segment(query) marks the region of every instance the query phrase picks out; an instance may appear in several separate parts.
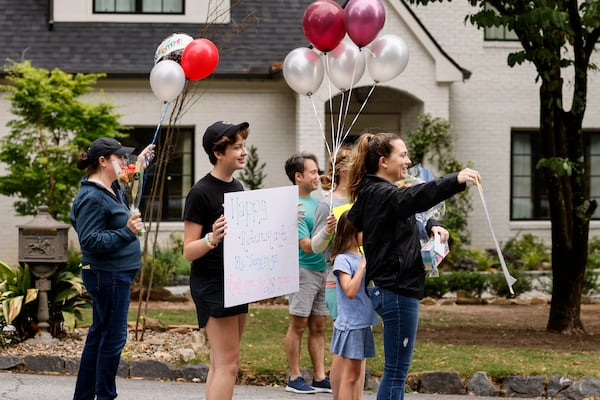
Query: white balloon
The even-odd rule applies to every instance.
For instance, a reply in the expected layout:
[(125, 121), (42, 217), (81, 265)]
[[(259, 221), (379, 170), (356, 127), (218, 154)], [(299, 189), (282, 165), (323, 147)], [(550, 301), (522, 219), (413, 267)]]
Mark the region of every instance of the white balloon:
[(162, 60), (154, 66), (150, 74), (150, 85), (155, 96), (160, 100), (166, 102), (174, 100), (182, 91), (185, 85), (185, 74), (183, 68), (177, 62), (170, 60)]
[(182, 33), (174, 33), (163, 40), (157, 48), (154, 55), (154, 62), (155, 64), (163, 60), (168, 59), (175, 61), (179, 63), (181, 61), (181, 57), (182, 53), (186, 46), (194, 40), (194, 38), (186, 34)]
[(292, 50), (284, 59), (283, 68), (283, 75), (285, 80), (294, 91), (300, 94), (310, 96), (317, 91), (322, 82), (324, 74), (324, 68), (320, 57), (312, 50), (308, 48), (303, 47)]
[(386, 34), (378, 38), (368, 46), (369, 50), (367, 58), (367, 68), (372, 78), (376, 83), (388, 81), (396, 77), (403, 72), (407, 65), (409, 60), (409, 50), (405, 41), (397, 35), (391, 34)]
[(335, 87), (343, 91), (348, 90), (356, 84), (364, 74), (365, 66), (365, 57), (356, 44), (346, 37), (340, 43), (337, 47), (327, 54), (328, 59), (326, 65), (328, 77)]

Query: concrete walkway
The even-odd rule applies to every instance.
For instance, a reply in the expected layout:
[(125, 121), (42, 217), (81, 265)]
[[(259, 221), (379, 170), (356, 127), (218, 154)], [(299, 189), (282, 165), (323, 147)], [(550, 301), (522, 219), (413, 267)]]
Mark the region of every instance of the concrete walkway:
[[(13, 372), (0, 372), (0, 400), (66, 400), (72, 398), (75, 381), (75, 376), (66, 376), (12, 373)], [(117, 378), (118, 400), (194, 400), (205, 399), (205, 385), (200, 383), (165, 381), (155, 381)], [(295, 399), (320, 400), (332, 400), (332, 394), (301, 395), (286, 392), (283, 387), (235, 386), (234, 399), (277, 400)], [(433, 395), (419, 394), (407, 394), (405, 400), (499, 400), (499, 397)], [(376, 400), (376, 394), (372, 392), (365, 392), (363, 400)], [(528, 400), (521, 397), (520, 400)]]

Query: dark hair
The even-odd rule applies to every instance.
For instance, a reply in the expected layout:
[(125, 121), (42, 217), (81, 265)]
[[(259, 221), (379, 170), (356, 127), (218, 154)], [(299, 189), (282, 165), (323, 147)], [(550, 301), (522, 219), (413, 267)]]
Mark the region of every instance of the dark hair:
[(304, 164), (307, 159), (313, 160), (318, 166), (318, 161), (316, 156), (314, 154), (302, 152), (302, 153), (291, 156), (285, 163), (285, 171), (287, 176), (292, 183), (295, 184), (295, 175), (297, 172), (304, 173)]
[(322, 189), (327, 190), (332, 190), (332, 173), (333, 175), (333, 183), (339, 182), (340, 177), (340, 173), (344, 170), (348, 170), (351, 158), (351, 146), (347, 145), (342, 145), (335, 155), (335, 172), (334, 169), (334, 161), (332, 156), (330, 159), (328, 165), (328, 170), (326, 175), (321, 175), (320, 178)]
[(88, 175), (96, 171), (99, 167), (99, 160), (98, 158), (92, 161), (88, 156), (87, 152), (82, 152), (78, 155), (77, 160), (77, 165), (78, 169), (82, 170), (87, 168), (87, 173)]
[(352, 160), (349, 171), (348, 178), (348, 191), (351, 203), (355, 201), (362, 182), (366, 174), (375, 174), (379, 168), (379, 161), (381, 157), (387, 157), (392, 153), (393, 149), (392, 141), (401, 140), (400, 136), (392, 133), (376, 133), (378, 134), (365, 133), (360, 136), (353, 149)]
[(336, 230), (331, 246), (331, 254), (330, 259), (332, 264), (336, 256), (345, 252), (354, 246), (358, 246), (358, 232), (354, 226), (350, 222), (347, 217), (348, 211), (344, 211), (340, 216), (337, 223)]
[(238, 140), (238, 136), (245, 140), (246, 140), (249, 134), (248, 128), (240, 129), (235, 136), (231, 138), (224, 136), (218, 141), (214, 145), (211, 152), (208, 154), (210, 163), (215, 166), (217, 159), (216, 157), (213, 152), (217, 152), (221, 154), (224, 154), (228, 145), (233, 144)]

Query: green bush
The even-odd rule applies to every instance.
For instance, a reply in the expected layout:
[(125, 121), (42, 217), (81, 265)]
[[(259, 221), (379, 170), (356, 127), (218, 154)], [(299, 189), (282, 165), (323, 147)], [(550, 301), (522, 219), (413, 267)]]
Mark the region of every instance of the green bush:
[[(154, 288), (167, 286), (172, 281), (175, 274), (184, 275), (189, 275), (190, 269), (190, 262), (183, 257), (183, 241), (180, 234), (171, 234), (170, 239), (170, 245), (166, 248), (156, 247), (154, 253), (145, 255), (143, 262), (144, 273), (143, 286), (147, 288), (153, 269), (152, 280), (152, 287)], [(141, 269), (135, 280), (136, 285), (140, 285)]]
[(590, 269), (600, 269), (600, 238), (596, 237), (591, 238), (588, 243), (588, 247), (587, 268)]
[(36, 301), (38, 293), (38, 289), (31, 288), (32, 278), (28, 266), (11, 266), (0, 261), (0, 302), (2, 306), (0, 313), (0, 324), (3, 328), (9, 325), (15, 328), (17, 337), (23, 339), (34, 336), (36, 332), (34, 318), (37, 311)]
[(516, 236), (510, 239), (504, 246), (502, 251), (506, 258), (513, 261), (515, 268), (526, 270), (542, 270), (550, 268), (551, 255), (549, 249), (540, 238), (530, 234), (524, 234), (520, 240)]
[(440, 277), (431, 278), (427, 278), (425, 281), (424, 293), (426, 297), (440, 298), (450, 291), (448, 287), (448, 283), (447, 274), (440, 274)]
[(475, 248), (471, 249), (463, 248), (459, 253), (454, 264), (455, 269), (459, 265), (463, 264), (467, 262), (475, 267), (475, 270), (480, 271), (488, 271), (495, 267), (497, 267), (499, 263), (497, 256), (494, 253), (493, 257), (489, 252), (479, 249)]
[(48, 295), (49, 299), (49, 309), (50, 317), (48, 322), (50, 325), (49, 331), (53, 336), (57, 337), (65, 333), (65, 326), (72, 331), (77, 326), (77, 322), (82, 320), (81, 310), (91, 308), (91, 297), (86, 291), (81, 276), (81, 268), (80, 264), (81, 256), (80, 252), (69, 249), (67, 264), (58, 269), (50, 278), (51, 282), (51, 289)]
[(598, 280), (600, 275), (594, 270), (587, 268), (585, 272), (584, 279), (583, 290), (583, 294), (590, 296), (599, 293), (598, 286)]
[(447, 283), (449, 291), (454, 292), (462, 290), (475, 296), (480, 297), (487, 288), (488, 284), (487, 276), (478, 272), (468, 271), (459, 271), (447, 275)]
[[(511, 295), (503, 273), (500, 271), (496, 273), (489, 274), (487, 278), (488, 282), (488, 288), (492, 295), (500, 297), (510, 297)], [(518, 270), (514, 269), (510, 269), (509, 272), (517, 280), (513, 287), (515, 297), (520, 294), (532, 290), (532, 280), (530, 276), (524, 274)]]
[[(0, 262), (0, 303), (2, 303), (2, 310), (0, 314), (0, 324), (3, 328), (10, 325), (14, 327), (17, 340), (22, 340), (34, 336), (37, 332), (38, 295), (39, 290), (33, 287), (36, 278), (32, 275), (28, 265), (20, 266), (11, 266)], [(57, 337), (65, 333), (65, 327), (74, 328), (77, 320), (81, 320), (81, 309), (90, 307), (90, 300), (85, 292), (81, 278), (79, 263), (80, 257), (78, 253), (69, 252), (69, 261), (64, 265), (60, 266), (56, 272), (49, 277), (51, 288), (48, 293), (49, 309), (48, 330), (53, 336)], [(9, 344), (16, 340), (5, 335), (0, 340), (0, 344)]]

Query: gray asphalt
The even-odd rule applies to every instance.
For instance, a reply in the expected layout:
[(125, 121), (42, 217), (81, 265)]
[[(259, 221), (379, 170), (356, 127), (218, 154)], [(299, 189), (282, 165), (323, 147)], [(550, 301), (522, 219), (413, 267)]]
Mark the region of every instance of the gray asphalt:
[[(5, 400), (66, 400), (72, 398), (75, 381), (75, 376), (40, 375), (36, 374), (25, 374), (9, 372), (0, 372), (0, 399)], [(118, 400), (194, 400), (205, 399), (205, 391), (204, 384), (198, 383), (167, 381), (155, 381), (117, 378)], [(289, 393), (282, 387), (238, 386), (234, 390), (234, 399), (259, 399), (263, 400), (308, 399), (320, 400), (333, 399), (331, 394), (304, 395)], [(499, 397), (486, 397), (465, 395), (461, 396), (414, 394), (408, 394), (405, 400), (457, 400), (461, 399), (476, 400), (499, 400)], [(365, 392), (364, 400), (376, 400), (376, 394), (372, 392)], [(528, 400), (521, 397), (520, 400)]]

